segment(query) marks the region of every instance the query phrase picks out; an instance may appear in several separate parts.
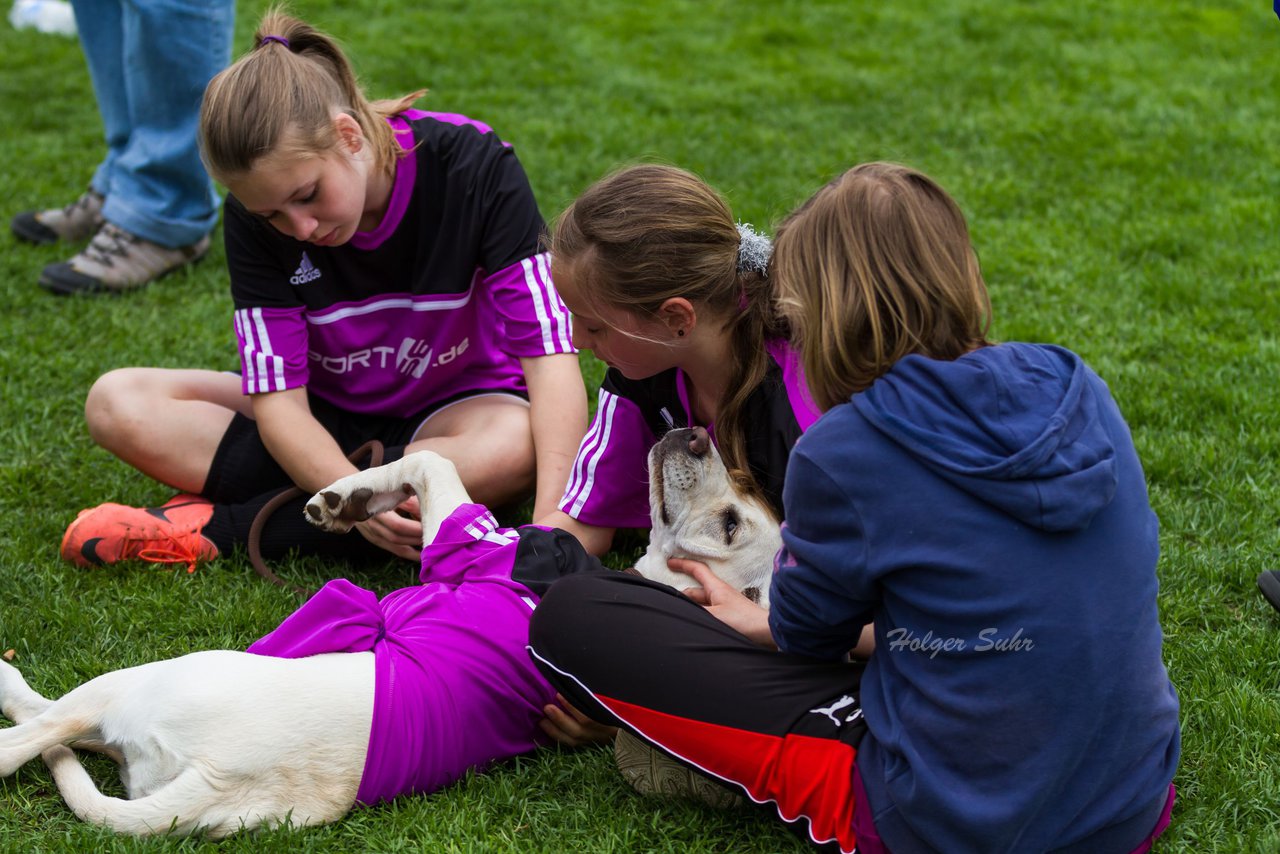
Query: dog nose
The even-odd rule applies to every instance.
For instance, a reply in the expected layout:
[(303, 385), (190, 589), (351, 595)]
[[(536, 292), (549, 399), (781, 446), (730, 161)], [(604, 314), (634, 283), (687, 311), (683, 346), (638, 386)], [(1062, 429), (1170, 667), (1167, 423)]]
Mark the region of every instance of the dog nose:
[(689, 451), (695, 456), (700, 457), (706, 454), (710, 446), (710, 438), (706, 430), (700, 426), (691, 428), (691, 435), (689, 439)]

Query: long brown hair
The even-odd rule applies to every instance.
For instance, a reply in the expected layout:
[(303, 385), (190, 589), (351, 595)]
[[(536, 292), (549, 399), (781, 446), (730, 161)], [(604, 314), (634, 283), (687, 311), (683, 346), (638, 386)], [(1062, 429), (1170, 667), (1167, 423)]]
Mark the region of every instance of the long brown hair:
[(402, 150), (384, 118), (401, 112), (426, 92), (421, 90), (394, 100), (369, 101), (361, 90), (350, 62), (332, 38), (274, 6), (263, 18), (254, 36), (254, 48), (212, 79), (204, 94), (199, 125), (200, 148), (209, 173), (222, 182), (249, 171), (260, 157), (273, 152), (309, 156), (333, 150), (339, 142), (332, 116), (342, 110), (356, 119), (371, 146), (377, 168), (389, 174)]
[(823, 411), (848, 400), (853, 393), (866, 389), (905, 355), (916, 353), (937, 359), (954, 359), (987, 343), (991, 311), (989, 297), (963, 214), (955, 202), (936, 182), (914, 169), (891, 163), (868, 163), (849, 169), (820, 190), (786, 219), (779, 229), (771, 269), (781, 313), (788, 319), (815, 402)]
[(717, 444), (728, 469), (743, 488), (759, 493), (759, 486), (748, 467), (743, 412), (746, 400), (765, 377), (769, 360), (765, 340), (785, 333), (761, 270), (738, 271), (739, 234), (733, 215), (723, 198), (697, 175), (666, 165), (644, 164), (630, 167), (603, 178), (585, 191), (557, 218), (550, 242), (554, 270), (571, 270), (586, 300), (653, 318), (666, 300), (678, 297), (688, 298), (707, 319), (727, 329), (737, 358), (725, 400), (721, 400), (715, 420)]

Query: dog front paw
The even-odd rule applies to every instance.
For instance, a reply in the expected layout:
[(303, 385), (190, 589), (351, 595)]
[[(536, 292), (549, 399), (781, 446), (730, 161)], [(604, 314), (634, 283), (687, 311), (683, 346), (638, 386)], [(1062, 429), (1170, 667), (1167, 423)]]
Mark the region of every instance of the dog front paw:
[(337, 533), (347, 532), (358, 522), (366, 520), (372, 515), (368, 510), (369, 502), (374, 493), (370, 488), (359, 488), (344, 496), (330, 487), (316, 494), (308, 502), (305, 509), (307, 519), (313, 524), (325, 530)]
[(314, 495), (305, 506), (305, 517), (313, 524), (323, 529), (337, 533), (347, 532), (357, 523), (394, 508), (413, 492), (405, 483), (392, 485), (385, 483), (387, 472), (384, 466), (344, 477)]

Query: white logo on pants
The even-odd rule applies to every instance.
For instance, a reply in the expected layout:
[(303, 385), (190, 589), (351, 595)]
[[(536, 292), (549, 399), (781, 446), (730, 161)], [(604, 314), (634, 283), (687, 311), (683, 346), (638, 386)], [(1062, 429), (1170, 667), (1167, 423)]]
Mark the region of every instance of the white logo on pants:
[[(857, 719), (862, 714), (861, 709), (857, 707), (857, 700), (849, 695), (845, 695), (829, 706), (812, 709), (809, 714), (821, 714), (827, 716), (835, 726), (840, 727), (843, 723), (847, 723)], [(850, 706), (855, 706), (854, 710), (842, 721), (836, 716), (837, 712)]]

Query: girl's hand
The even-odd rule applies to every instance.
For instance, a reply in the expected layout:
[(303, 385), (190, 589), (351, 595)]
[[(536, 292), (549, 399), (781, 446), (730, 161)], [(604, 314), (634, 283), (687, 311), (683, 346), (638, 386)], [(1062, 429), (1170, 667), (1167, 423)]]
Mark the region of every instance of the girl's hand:
[(689, 575), (701, 586), (702, 590), (692, 589), (683, 591), (688, 598), (705, 606), (709, 613), (761, 646), (776, 648), (768, 623), (768, 612), (724, 582), (704, 563), (692, 560), (673, 558), (668, 561), (668, 566), (671, 570)]
[(411, 496), (394, 510), (388, 511), (356, 524), (356, 529), (370, 542), (383, 549), (400, 557), (415, 561), (421, 561), (422, 538), (423, 534), (417, 497)]
[(562, 695), (557, 694), (556, 698), (559, 705), (551, 704), (544, 706), (543, 710), (546, 717), (538, 723), (540, 728), (558, 744), (573, 748), (594, 744), (607, 743), (615, 737), (618, 728), (601, 724), (587, 717), (566, 701)]

